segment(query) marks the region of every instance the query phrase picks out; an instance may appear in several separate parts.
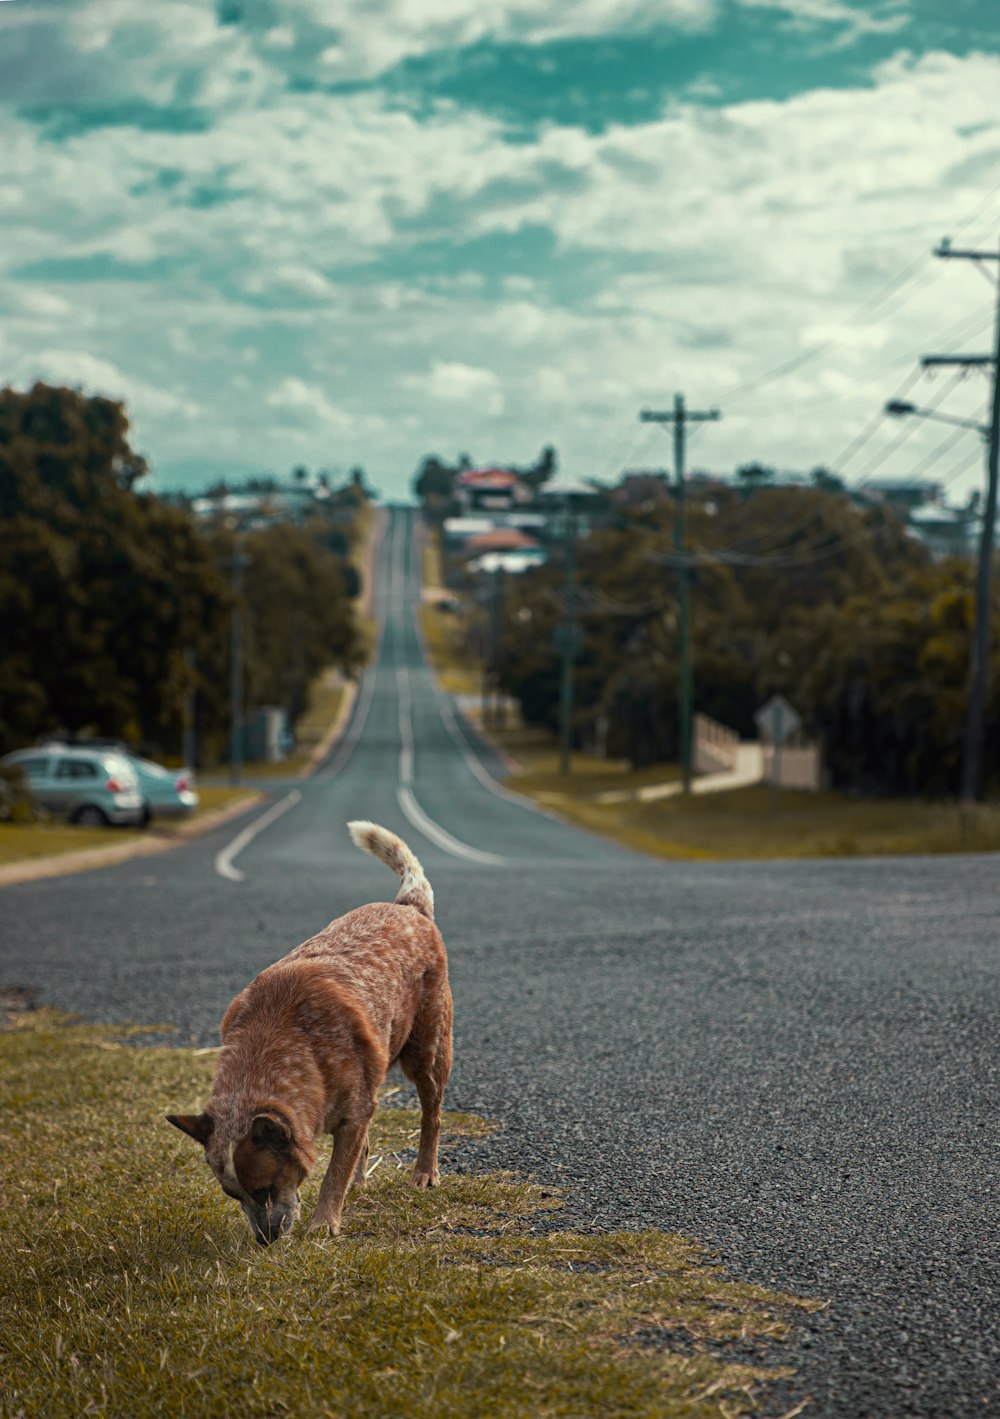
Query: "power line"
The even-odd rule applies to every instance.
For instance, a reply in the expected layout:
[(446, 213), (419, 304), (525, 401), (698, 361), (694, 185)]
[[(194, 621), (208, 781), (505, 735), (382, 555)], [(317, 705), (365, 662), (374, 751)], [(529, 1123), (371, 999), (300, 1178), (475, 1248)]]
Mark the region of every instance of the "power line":
[[(865, 318), (870, 318), (899, 291), (922, 271), (930, 259), (930, 255), (926, 253), (912, 262), (841, 321), (842, 327), (847, 327)], [(755, 379), (723, 392), (728, 402), (755, 391), (764, 385), (782, 377), (818, 355), (841, 344), (843, 340), (833, 337), (808, 347), (803, 351), (760, 375)], [(960, 232), (977, 219), (1000, 191), (1000, 183), (997, 183), (978, 206), (951, 226), (954, 231)]]
[[(807, 526), (813, 519), (813, 511), (802, 511), (785, 518), (756, 534), (743, 539), (734, 546), (733, 551), (743, 553), (779, 534), (788, 536)], [(913, 425), (904, 425), (888, 448), (882, 448), (866, 463), (860, 474), (855, 476), (850, 485), (851, 491), (857, 491), (866, 484), (877, 467), (898, 450), (912, 433)], [(851, 455), (852, 459), (887, 417), (883, 408), (877, 417), (856, 441), (857, 447)], [(901, 387), (902, 392), (909, 392), (923, 372), (918, 369)], [(938, 393), (933, 408), (940, 404), (957, 382), (957, 378)], [(765, 554), (767, 549), (761, 546), (760, 551)], [(897, 399), (902, 398), (902, 393), (895, 395)], [(839, 460), (842, 469), (844, 460)]]

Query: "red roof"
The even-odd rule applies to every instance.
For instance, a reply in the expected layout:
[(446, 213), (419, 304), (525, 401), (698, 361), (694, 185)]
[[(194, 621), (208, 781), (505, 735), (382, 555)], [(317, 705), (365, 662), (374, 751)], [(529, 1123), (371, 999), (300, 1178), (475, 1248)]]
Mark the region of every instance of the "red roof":
[(497, 469), (472, 469), (461, 472), (456, 480), (459, 485), (466, 486), (488, 485), (509, 488), (520, 482), (518, 475), (508, 470), (496, 468)]
[(467, 540), (464, 549), (467, 553), (477, 554), (489, 551), (509, 551), (538, 548), (540, 544), (537, 540), (513, 528), (500, 528), (490, 532), (477, 535)]

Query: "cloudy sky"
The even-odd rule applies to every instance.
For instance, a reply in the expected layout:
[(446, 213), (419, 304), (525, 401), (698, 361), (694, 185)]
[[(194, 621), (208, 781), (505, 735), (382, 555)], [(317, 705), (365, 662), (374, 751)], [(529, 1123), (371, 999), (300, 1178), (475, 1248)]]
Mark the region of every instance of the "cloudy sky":
[(719, 407), (724, 418), (696, 433), (690, 463), (725, 473), (754, 458), (787, 470), (829, 465), (853, 478), (920, 473), (944, 479), (957, 499), (982, 482), (977, 436), (924, 421), (878, 421), (883, 402), (898, 394), (958, 416), (981, 417), (990, 389), (985, 376), (919, 375), (920, 354), (991, 349), (993, 266), (933, 257), (938, 241), (997, 249), (1000, 232), (1000, 5), (988, 0), (404, 0), (0, 0), (0, 376), (19, 388), (40, 377), (124, 398), (159, 487), (199, 487), (212, 477), (362, 464), (385, 495), (402, 495), (424, 453), (519, 465), (553, 442), (567, 476), (604, 478), (669, 461), (670, 443), (636, 414), (683, 391), (691, 408)]

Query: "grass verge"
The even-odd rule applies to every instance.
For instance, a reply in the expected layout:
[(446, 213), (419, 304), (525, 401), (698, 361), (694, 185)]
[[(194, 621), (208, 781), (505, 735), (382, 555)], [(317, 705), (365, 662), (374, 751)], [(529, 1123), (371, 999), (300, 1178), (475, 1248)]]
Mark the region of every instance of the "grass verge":
[[(775, 806), (769, 787), (761, 785), (684, 799), (679, 796), (648, 803), (596, 804), (577, 799), (557, 803), (545, 800), (576, 823), (657, 856), (678, 859), (773, 859), (930, 854), (1000, 850), (1000, 807), (986, 804), (970, 808), (951, 803), (894, 800), (878, 801), (852, 799), (840, 794), (783, 790)], [(507, 786), (521, 788), (515, 778)]]
[(440, 538), (435, 529), (428, 529), (422, 551), (422, 579), (425, 596), (419, 609), (419, 627), (428, 659), (442, 688), (449, 693), (460, 695), (478, 694), (482, 687), (482, 674), (480, 665), (469, 653), (466, 615), (444, 607), (454, 605), (454, 598), (444, 587)]
[(124, 828), (90, 828), (70, 825), (59, 820), (27, 824), (0, 823), (0, 865), (55, 856), (88, 849), (116, 847), (129, 842), (143, 840), (152, 832), (164, 836), (175, 836), (182, 827), (232, 804), (256, 796), (253, 790), (212, 785), (198, 786), (199, 806), (191, 816), (177, 821), (159, 820), (152, 829)]
[(680, 795), (644, 802), (636, 798), (610, 803), (600, 801), (608, 789), (631, 794), (648, 785), (680, 779), (680, 769), (673, 765), (659, 765), (635, 773), (624, 764), (575, 753), (569, 779), (558, 773), (558, 751), (544, 731), (515, 729), (490, 730), (487, 736), (519, 764), (505, 785), (553, 810), (571, 822), (643, 852), (670, 859), (734, 860), (930, 854), (1000, 850), (1000, 804), (969, 805), (913, 800), (865, 800), (841, 794), (783, 790), (777, 797), (764, 785), (707, 794)]
[(506, 780), (506, 787), (534, 799), (577, 825), (644, 852), (669, 859), (734, 860), (923, 854), (1000, 850), (1000, 804), (965, 805), (914, 800), (867, 800), (836, 793), (782, 790), (777, 797), (764, 785), (708, 794), (678, 795), (646, 802), (634, 798), (607, 804), (599, 799), (609, 789), (631, 793), (650, 784), (679, 779), (679, 768), (663, 764), (635, 773), (625, 764), (575, 754), (569, 779), (558, 773), (558, 753), (550, 737), (540, 731), (514, 729), (489, 731), (488, 737), (519, 763), (519, 770)]
[[(728, 1280), (693, 1241), (656, 1232), (579, 1235), (551, 1229), (556, 1194), (507, 1175), (450, 1175), (431, 1193), (416, 1193), (404, 1183), (418, 1122), (408, 1109), (382, 1108), (373, 1131), (373, 1159), (381, 1158), (367, 1189), (349, 1196), (342, 1237), (316, 1244), (297, 1231), (269, 1250), (257, 1249), (235, 1204), (223, 1197), (195, 1148), (163, 1122), (164, 1110), (195, 1105), (207, 1094), (213, 1052), (125, 1046), (122, 1033), (42, 1012), (9, 1013), (10, 1028), (0, 1033), (0, 1103), (9, 1139), (0, 1156), (5, 1205), (0, 1214), (0, 1288), (19, 1303), (7, 1310), (0, 1345), (0, 1415), (81, 1416), (318, 1415), (335, 1419), (442, 1416), (726, 1416), (750, 1413), (767, 1384), (791, 1372), (765, 1358), (810, 1303)], [(446, 1134), (475, 1136), (488, 1126), (473, 1116), (450, 1114)], [(307, 1210), (315, 1200), (315, 1180), (304, 1199)]]

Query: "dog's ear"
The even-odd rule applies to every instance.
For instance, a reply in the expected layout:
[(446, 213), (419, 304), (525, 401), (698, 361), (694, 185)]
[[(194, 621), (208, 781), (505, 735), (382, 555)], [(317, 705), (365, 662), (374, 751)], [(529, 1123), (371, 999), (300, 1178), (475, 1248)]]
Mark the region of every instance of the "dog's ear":
[(189, 1135), (204, 1147), (212, 1133), (214, 1128), (214, 1119), (208, 1113), (204, 1112), (199, 1115), (167, 1115), (166, 1120), (174, 1126)]
[(279, 1154), (287, 1153), (291, 1149), (292, 1137), (291, 1129), (285, 1120), (274, 1114), (265, 1113), (255, 1116), (251, 1124), (250, 1137), (253, 1144), (258, 1148), (267, 1149)]

